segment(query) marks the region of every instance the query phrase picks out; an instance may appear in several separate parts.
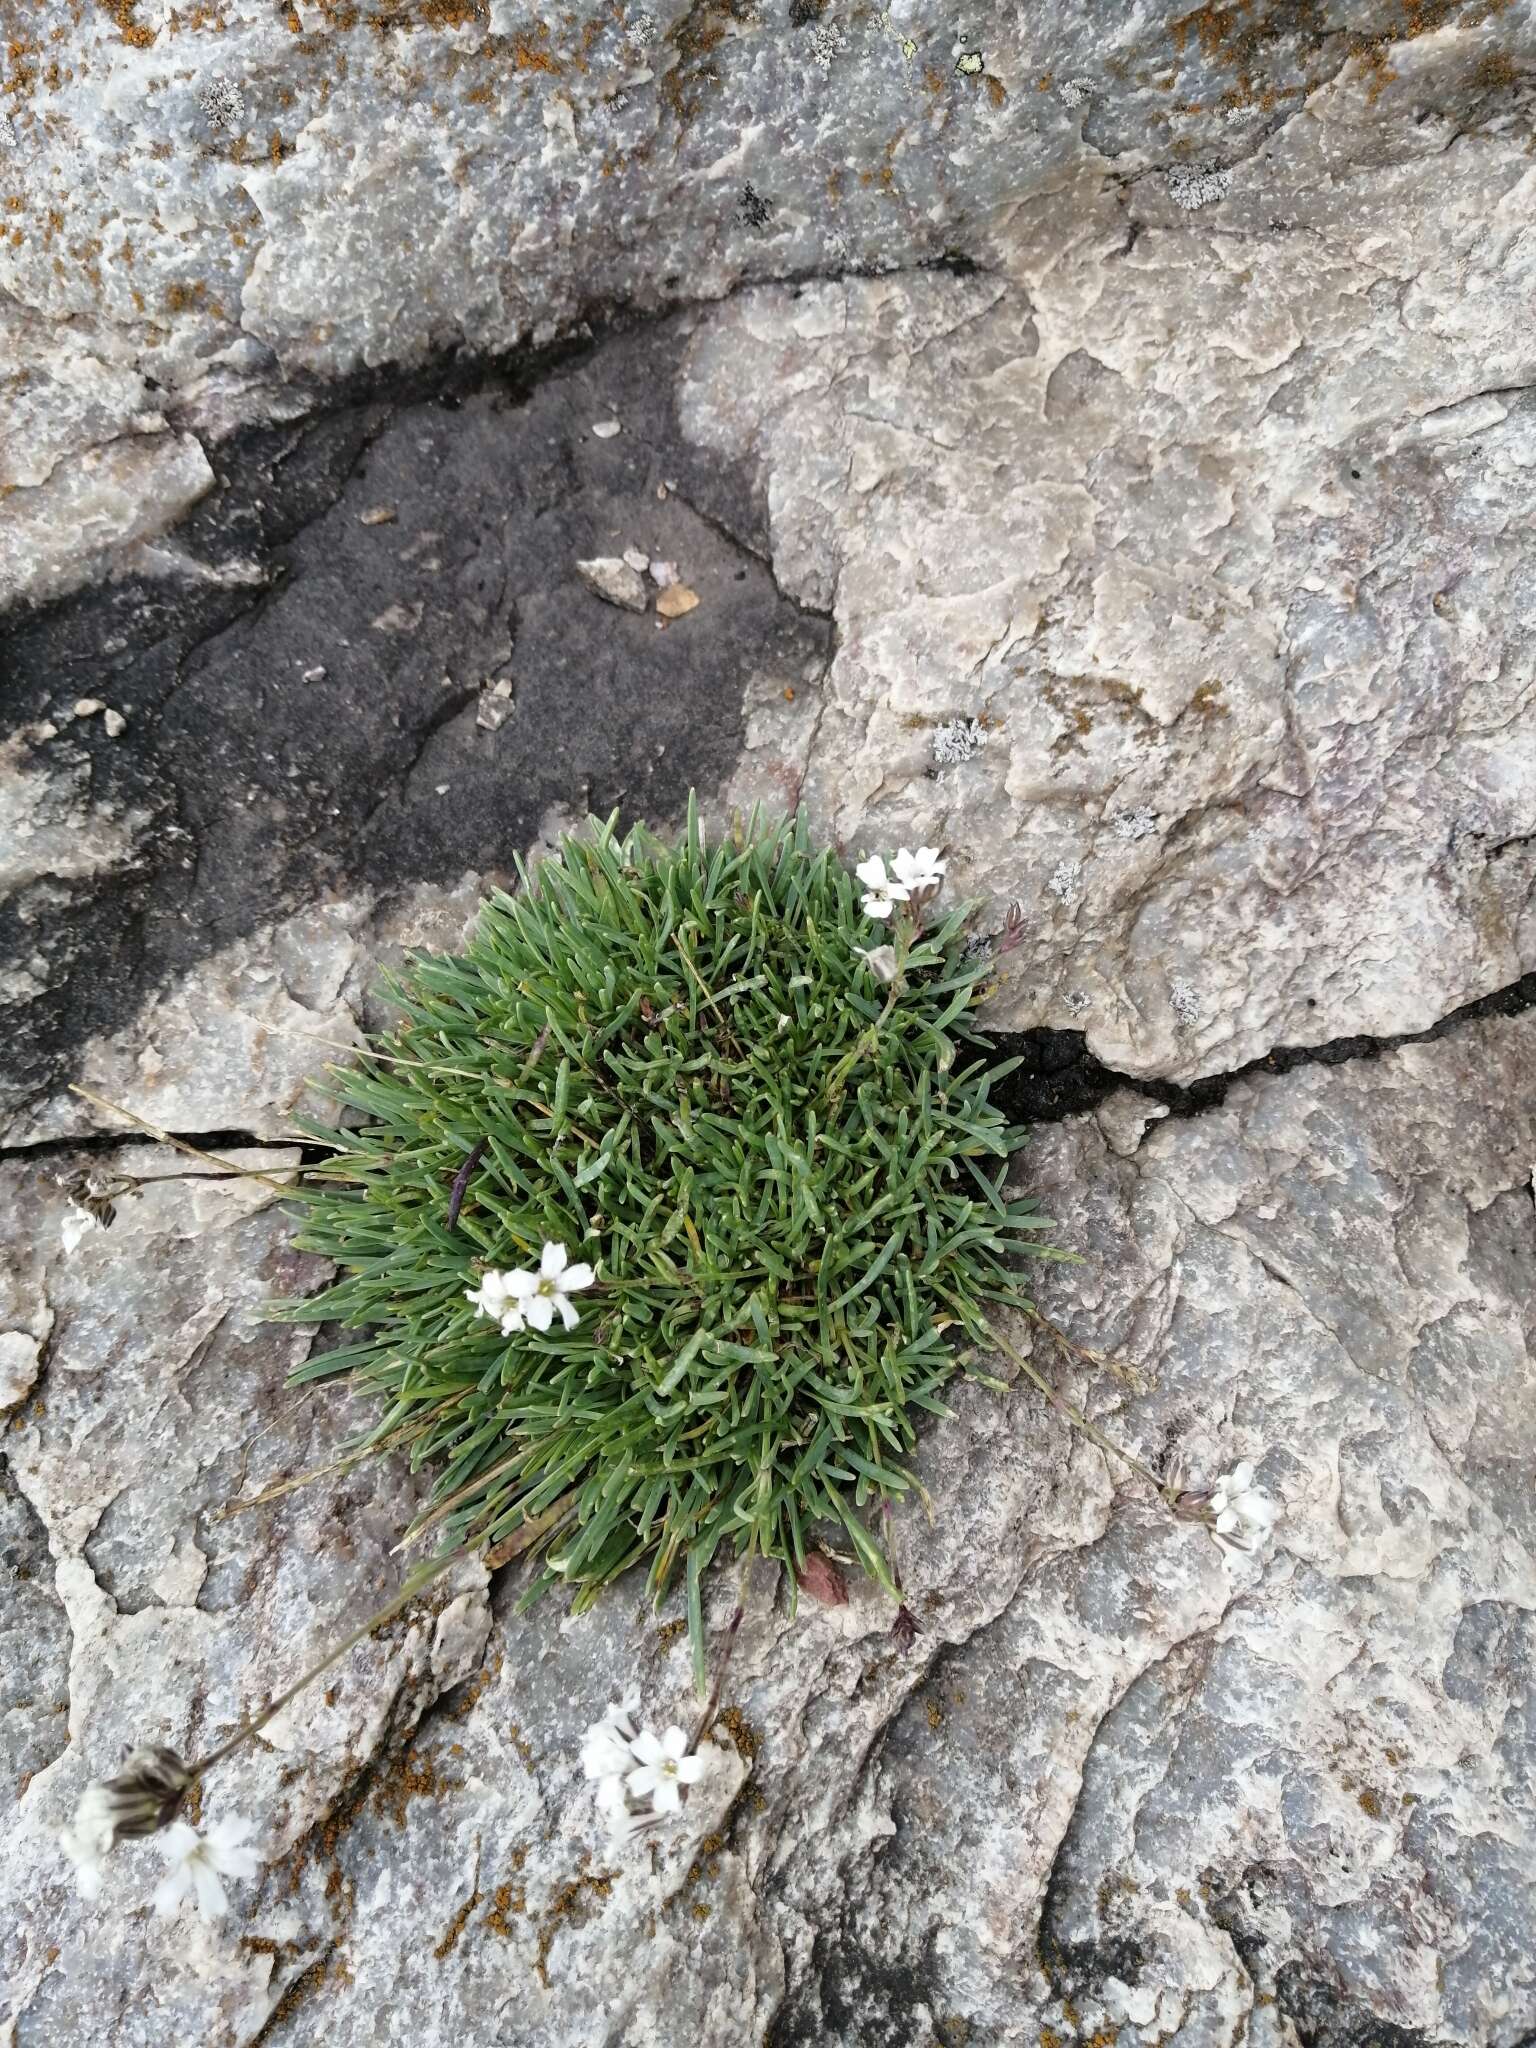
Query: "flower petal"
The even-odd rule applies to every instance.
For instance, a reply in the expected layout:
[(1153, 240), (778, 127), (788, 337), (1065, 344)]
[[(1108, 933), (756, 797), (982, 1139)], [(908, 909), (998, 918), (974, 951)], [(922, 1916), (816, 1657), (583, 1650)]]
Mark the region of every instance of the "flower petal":
[(857, 879), (864, 883), (872, 892), (884, 893), (886, 887), (887, 877), (884, 859), (879, 856), (873, 856), (856, 865), (854, 871)]
[(569, 1261), (569, 1251), (563, 1243), (546, 1242), (543, 1247), (540, 1263), (540, 1272), (543, 1277), (551, 1279), (556, 1278), (564, 1271)]
[(579, 1314), (563, 1291), (554, 1297), (555, 1304), (560, 1314), (564, 1328), (569, 1331), (577, 1326), (580, 1320)]
[(228, 1913), (228, 1899), (224, 1888), (212, 1865), (205, 1857), (197, 1856), (190, 1859), (185, 1867), (190, 1873), (195, 1892), (198, 1909), (207, 1919), (219, 1919)]
[(540, 1332), (547, 1332), (552, 1324), (554, 1310), (552, 1301), (547, 1296), (533, 1296), (524, 1305), (522, 1313), (528, 1325)]
[(1230, 1474), (1226, 1476), (1225, 1484), (1233, 1491), (1238, 1492), (1246, 1491), (1252, 1486), (1255, 1474), (1255, 1466), (1251, 1461), (1245, 1460), (1235, 1465)]
[(653, 1796), (653, 1804), (657, 1814), (675, 1814), (680, 1810), (681, 1802), (680, 1788), (676, 1780), (669, 1776), (660, 1780), (656, 1785)]
[(589, 1263), (579, 1262), (567, 1268), (562, 1283), (563, 1290), (567, 1293), (573, 1293), (587, 1288), (593, 1285), (595, 1280), (595, 1270)]
[(632, 1740), (631, 1747), (636, 1758), (644, 1765), (652, 1765), (661, 1761), (668, 1754), (663, 1742), (649, 1728), (641, 1730)]
[(187, 1864), (182, 1861), (155, 1887), (152, 1902), (155, 1913), (162, 1918), (171, 1918), (175, 1916), (185, 1898), (190, 1894), (192, 1882)]
[(627, 1808), (627, 1795), (623, 1778), (617, 1775), (607, 1775), (598, 1780), (596, 1792), (596, 1801), (599, 1812), (610, 1816), (624, 1813)]
[(674, 1763), (685, 1755), (687, 1748), (687, 1738), (682, 1728), (673, 1724), (665, 1730), (661, 1738), (661, 1747), (666, 1757)]
[(865, 915), (873, 919), (883, 920), (890, 916), (893, 908), (892, 902), (889, 898), (882, 896), (867, 895), (863, 898), (862, 907)]
[(642, 1799), (656, 1792), (662, 1781), (662, 1775), (653, 1765), (645, 1765), (630, 1773), (626, 1781), (628, 1793), (636, 1799)]
[(695, 1754), (682, 1757), (676, 1764), (676, 1776), (679, 1782), (686, 1784), (692, 1784), (703, 1777), (707, 1768), (707, 1759), (701, 1755)]

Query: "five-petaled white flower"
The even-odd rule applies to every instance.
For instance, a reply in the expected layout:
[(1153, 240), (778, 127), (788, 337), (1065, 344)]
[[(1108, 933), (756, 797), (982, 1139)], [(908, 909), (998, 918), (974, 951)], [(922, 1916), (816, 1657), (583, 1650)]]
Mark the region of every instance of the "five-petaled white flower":
[(703, 1756), (687, 1754), (687, 1738), (682, 1728), (673, 1725), (658, 1737), (649, 1730), (642, 1730), (630, 1746), (642, 1767), (630, 1773), (627, 1790), (637, 1799), (650, 1795), (657, 1814), (669, 1814), (679, 1812), (682, 1786), (694, 1783), (703, 1775), (706, 1766)]
[(590, 1287), (595, 1281), (594, 1267), (584, 1262), (570, 1264), (568, 1248), (563, 1244), (546, 1242), (543, 1247), (538, 1274), (514, 1274), (515, 1281), (527, 1283), (526, 1289), (519, 1287), (521, 1314), (528, 1325), (541, 1333), (550, 1329), (554, 1314), (558, 1311), (567, 1330), (576, 1327), (580, 1316), (569, 1298), (570, 1294)]
[(908, 897), (932, 891), (936, 893), (942, 884), (947, 867), (935, 847), (920, 847), (914, 852), (903, 848), (894, 856), (893, 865), (896, 879)]
[(172, 1868), (156, 1888), (153, 1899), (156, 1913), (171, 1918), (188, 1898), (195, 1898), (198, 1909), (208, 1918), (220, 1918), (228, 1911), (228, 1900), (220, 1877), (245, 1878), (256, 1874), (258, 1858), (247, 1842), (254, 1824), (235, 1815), (216, 1821), (204, 1837), (186, 1822), (174, 1821), (163, 1832), (164, 1847)]
[(539, 1269), (488, 1270), (477, 1288), (465, 1291), (465, 1298), (473, 1304), (478, 1313), (498, 1322), (503, 1335), (513, 1335), (528, 1327), (540, 1332), (549, 1331), (556, 1311), (567, 1330), (574, 1328), (580, 1319), (569, 1295), (594, 1285), (595, 1269), (584, 1261), (572, 1264), (565, 1244), (548, 1242), (543, 1245)]
[(882, 920), (890, 916), (895, 902), (908, 900), (910, 891), (900, 880), (888, 875), (883, 857), (876, 855), (856, 865), (856, 878), (865, 884), (867, 892), (862, 899), (862, 907), (866, 915)]
[(1219, 1476), (1210, 1497), (1212, 1535), (1224, 1552), (1251, 1553), (1261, 1549), (1271, 1535), (1277, 1512), (1275, 1503), (1254, 1485), (1255, 1467), (1251, 1461), (1243, 1460), (1227, 1473)]

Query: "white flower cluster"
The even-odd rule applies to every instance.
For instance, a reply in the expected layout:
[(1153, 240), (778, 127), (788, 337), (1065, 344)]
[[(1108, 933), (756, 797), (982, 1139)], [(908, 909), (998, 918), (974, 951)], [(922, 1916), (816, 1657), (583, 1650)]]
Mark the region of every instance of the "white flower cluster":
[(519, 1333), (526, 1327), (542, 1333), (550, 1329), (556, 1312), (567, 1330), (575, 1328), (580, 1318), (570, 1296), (595, 1284), (595, 1269), (585, 1262), (571, 1263), (568, 1249), (564, 1244), (545, 1242), (537, 1271), (518, 1269), (486, 1271), (477, 1289), (466, 1290), (466, 1297), (480, 1314), (499, 1322), (503, 1336)]
[(596, 1784), (596, 1802), (614, 1841), (625, 1841), (680, 1812), (683, 1788), (700, 1780), (708, 1767), (704, 1755), (689, 1753), (687, 1737), (679, 1726), (670, 1726), (659, 1736), (638, 1724), (639, 1696), (637, 1692), (611, 1708), (587, 1730), (580, 1753), (584, 1776)]
[(254, 1824), (235, 1815), (223, 1817), (202, 1834), (183, 1820), (165, 1818), (178, 1807), (190, 1784), (190, 1774), (173, 1752), (149, 1747), (134, 1751), (117, 1777), (89, 1782), (80, 1798), (72, 1823), (60, 1831), (59, 1842), (74, 1865), (78, 1890), (84, 1900), (93, 1901), (100, 1895), (105, 1859), (120, 1839), (158, 1833), (170, 1868), (153, 1894), (154, 1909), (163, 1918), (173, 1917), (186, 1899), (193, 1899), (206, 1918), (221, 1918), (229, 1908), (222, 1878), (251, 1878), (260, 1865), (249, 1843)]
[(867, 916), (882, 920), (889, 917), (896, 903), (905, 903), (937, 893), (942, 884), (946, 865), (935, 848), (921, 847), (915, 851), (903, 848), (894, 855), (889, 874), (882, 856), (874, 856), (858, 864), (854, 873), (865, 886), (862, 908)]
[(1270, 1497), (1254, 1486), (1255, 1465), (1245, 1459), (1218, 1477), (1210, 1496), (1211, 1534), (1225, 1553), (1251, 1554), (1263, 1548), (1270, 1538), (1277, 1515), (1276, 1505)]

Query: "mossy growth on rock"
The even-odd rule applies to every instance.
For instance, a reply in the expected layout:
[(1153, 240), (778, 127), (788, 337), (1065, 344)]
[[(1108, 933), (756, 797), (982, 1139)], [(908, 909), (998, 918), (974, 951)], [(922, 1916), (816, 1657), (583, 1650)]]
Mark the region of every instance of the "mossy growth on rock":
[[(349, 1122), (313, 1133), (344, 1148), (302, 1187), (301, 1246), (336, 1262), (336, 1284), (281, 1313), (363, 1334), (308, 1361), (298, 1379), (338, 1374), (383, 1403), (370, 1447), (402, 1446), (438, 1475), (427, 1527), (452, 1551), (528, 1545), (540, 1564), (526, 1597), (563, 1582), (583, 1608), (616, 1576), (643, 1562), (657, 1596), (684, 1570), (696, 1662), (703, 1663), (700, 1575), (716, 1554), (761, 1555), (800, 1568), (815, 1524), (830, 1525), (872, 1575), (892, 1583), (871, 1510), (913, 1488), (906, 1464), (922, 1416), (944, 1413), (944, 1386), (989, 1347), (988, 1310), (1029, 1307), (1014, 1262), (1050, 1223), (1002, 1187), (1022, 1135), (989, 1099), (1000, 1068), (973, 1022), (988, 950), (965, 946), (965, 911), (937, 912), (921, 890), (882, 928), (862, 914), (859, 883), (795, 821), (750, 824), (711, 845), (694, 810), (677, 845), (596, 822), (485, 907), (462, 955), (417, 957), (389, 989), (401, 1021), (328, 1084)], [(549, 1245), (595, 1276), (541, 1329), (526, 1296)], [(504, 1326), (482, 1304), (510, 1269), (525, 1271)], [(876, 964), (858, 949), (895, 941)]]

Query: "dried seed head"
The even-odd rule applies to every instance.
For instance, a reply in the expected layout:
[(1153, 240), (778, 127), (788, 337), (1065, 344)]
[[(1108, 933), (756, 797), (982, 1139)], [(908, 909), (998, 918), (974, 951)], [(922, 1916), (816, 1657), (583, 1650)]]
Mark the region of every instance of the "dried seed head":
[(153, 1834), (176, 1818), (193, 1777), (177, 1753), (164, 1746), (145, 1746), (131, 1752), (122, 1771), (102, 1783), (101, 1789), (107, 1796), (114, 1837), (138, 1837)]
[(904, 1602), (899, 1608), (890, 1633), (895, 1646), (904, 1654), (911, 1650), (918, 1634), (918, 1628), (915, 1618)]
[(117, 1200), (131, 1185), (119, 1177), (94, 1169), (82, 1169), (60, 1180), (61, 1191), (69, 1202), (83, 1211), (102, 1227), (109, 1227), (114, 1219)]
[(1211, 1509), (1212, 1491), (1208, 1489), (1185, 1489), (1176, 1494), (1171, 1502), (1171, 1510), (1176, 1518), (1197, 1522), (1209, 1522), (1213, 1520)]

